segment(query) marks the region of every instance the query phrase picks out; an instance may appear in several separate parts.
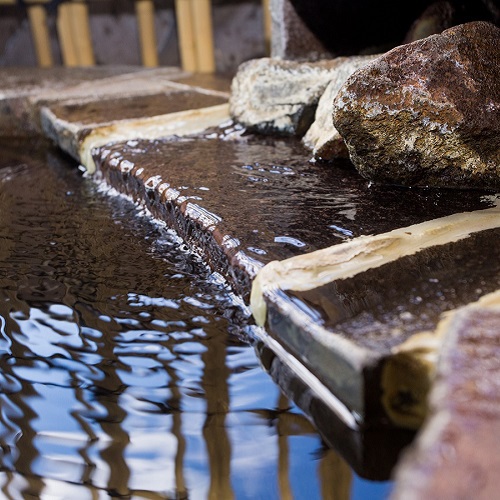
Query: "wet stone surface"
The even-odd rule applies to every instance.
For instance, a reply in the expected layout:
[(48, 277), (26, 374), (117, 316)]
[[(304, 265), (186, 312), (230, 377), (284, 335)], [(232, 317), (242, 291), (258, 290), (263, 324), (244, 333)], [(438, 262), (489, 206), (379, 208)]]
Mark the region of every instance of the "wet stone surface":
[(401, 258), (395, 262), (367, 271), (350, 279), (340, 280), (308, 292), (296, 293), (314, 309), (319, 311), (327, 328), (370, 349), (387, 351), (406, 340), (415, 333), (435, 330), (442, 313), (478, 300), (482, 296), (500, 288), (500, 228), (474, 234), (464, 240), (424, 250), (415, 255)]
[(78, 102), (70, 104), (51, 104), (50, 109), (58, 119), (74, 123), (85, 125), (96, 123), (103, 123), (117, 120), (141, 118), (218, 105), (228, 101), (225, 97), (203, 93), (192, 90), (188, 91), (174, 90), (167, 93), (160, 93), (148, 95), (139, 95), (127, 97), (121, 97), (114, 99), (104, 99), (88, 102)]
[(404, 457), (397, 470), (397, 486), (392, 499), (443, 498), (470, 498), (485, 499), (494, 498), (498, 491), (498, 468), (500, 464), (498, 449), (500, 442), (499, 432), (500, 398), (499, 378), (500, 374), (499, 340), (500, 330), (500, 310), (497, 298), (496, 307), (470, 307), (462, 309), (454, 316), (448, 329), (438, 365), (436, 380), (430, 396), (431, 413), (415, 445)]
[(483, 199), (486, 193), (449, 190), (406, 189), (370, 185), (347, 164), (336, 166), (308, 162), (309, 154), (296, 139), (242, 135), (230, 128), (214, 130), (202, 137), (175, 138), (161, 141), (130, 141), (107, 146), (96, 152), (95, 160), (106, 178), (120, 190), (125, 190), (137, 198), (143, 198), (139, 191), (148, 189), (149, 198), (159, 204), (168, 202), (177, 206), (196, 205), (211, 213), (213, 225), (224, 235), (230, 235), (238, 240), (237, 248), (264, 263), (327, 247), (361, 235), (376, 234), (458, 212), (483, 208), (491, 205)]

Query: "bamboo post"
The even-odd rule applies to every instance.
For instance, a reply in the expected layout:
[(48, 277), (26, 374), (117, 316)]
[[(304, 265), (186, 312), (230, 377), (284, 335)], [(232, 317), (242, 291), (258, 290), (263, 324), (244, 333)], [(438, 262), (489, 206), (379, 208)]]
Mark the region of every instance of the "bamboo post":
[(145, 67), (154, 67), (158, 66), (158, 57), (156, 43), (156, 37), (154, 21), (154, 5), (152, 0), (136, 0), (135, 5), (138, 22), (142, 62)]
[(271, 37), (272, 23), (271, 17), (270, 0), (262, 0), (263, 13), (264, 25), (264, 34), (266, 49), (270, 54), (271, 41)]
[(63, 3), (58, 7), (57, 24), (57, 28), (60, 45), (63, 64), (68, 67), (78, 66), (78, 59), (77, 50), (73, 38), (71, 18), (71, 4), (67, 3)]
[(194, 31), (196, 35), (196, 45), (197, 71), (201, 73), (211, 73), (215, 72), (215, 62), (213, 36), (212, 21), (211, 4), (210, 0), (192, 0), (191, 3), (192, 10)]
[(72, 67), (77, 66), (90, 66), (95, 65), (95, 60), (92, 46), (87, 5), (82, 1), (63, 2), (58, 8), (57, 28), (61, 47), (61, 51), (64, 65)]
[(33, 39), (38, 66), (43, 67), (49, 67), (53, 66), (53, 59), (50, 44), (50, 37), (47, 26), (47, 15), (44, 6), (40, 3), (47, 3), (43, 0), (36, 2), (27, 0), (28, 5), (27, 10), (29, 20)]
[(88, 7), (84, 1), (76, 0), (69, 4), (71, 7), (70, 12), (72, 33), (78, 59), (78, 66), (90, 66), (95, 65), (95, 61), (91, 38), (89, 19), (88, 12)]
[(177, 23), (179, 46), (182, 67), (185, 71), (194, 72), (197, 70), (197, 59), (195, 47), (195, 35), (192, 16), (191, 0), (176, 0), (175, 6)]

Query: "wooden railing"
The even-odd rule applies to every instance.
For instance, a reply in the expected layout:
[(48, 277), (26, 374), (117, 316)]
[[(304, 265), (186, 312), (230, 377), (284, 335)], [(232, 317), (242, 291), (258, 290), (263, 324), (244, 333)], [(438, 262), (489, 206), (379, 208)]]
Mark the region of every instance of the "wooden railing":
[[(175, 6), (180, 52), (181, 64), (183, 69), (190, 72), (211, 73), (215, 72), (215, 63), (211, 0), (175, 0)], [(91, 66), (95, 64), (95, 58), (89, 20), (89, 4), (99, 0), (68, 0), (58, 5), (57, 16), (57, 30), (63, 64), (67, 66)], [(37, 62), (40, 67), (51, 67), (54, 63), (51, 48), (49, 32), (47, 26), (47, 17), (46, 6), (51, 0), (23, 0), (29, 20)], [(147, 67), (156, 67), (159, 63), (154, 19), (155, 15), (153, 0), (135, 0), (142, 64)], [(263, 0), (266, 41), (269, 45), (270, 29), (269, 0)], [(0, 0), (0, 5), (16, 5), (18, 0)]]

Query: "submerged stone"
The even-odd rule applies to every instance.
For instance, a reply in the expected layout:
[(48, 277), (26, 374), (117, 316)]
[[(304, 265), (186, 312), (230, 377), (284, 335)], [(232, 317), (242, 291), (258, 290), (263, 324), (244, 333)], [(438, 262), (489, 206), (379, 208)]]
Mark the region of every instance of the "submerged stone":
[(486, 22), (476, 22), (455, 27), (437, 35), (395, 48), (355, 73), (337, 95), (334, 105), (334, 124), (346, 142), (352, 161), (363, 176), (374, 181), (411, 186), (425, 186), (498, 189), (500, 185), (500, 45), (500, 29)]

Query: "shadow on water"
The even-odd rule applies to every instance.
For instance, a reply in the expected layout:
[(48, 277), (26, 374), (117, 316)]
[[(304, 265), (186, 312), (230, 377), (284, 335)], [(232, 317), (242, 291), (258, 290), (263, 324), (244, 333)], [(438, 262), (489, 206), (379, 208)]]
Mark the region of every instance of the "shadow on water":
[(191, 252), (172, 233), (143, 214), (133, 204), (81, 177), (72, 164), (44, 146), (24, 144), (11, 148), (3, 146), (0, 169), (0, 491), (4, 498), (209, 498), (383, 498), (390, 492), (390, 483), (363, 480), (333, 448), (329, 448), (305, 415), (281, 392), (262, 369), (253, 348), (239, 334), (246, 320), (239, 305), (218, 276), (210, 273), (201, 260)]

